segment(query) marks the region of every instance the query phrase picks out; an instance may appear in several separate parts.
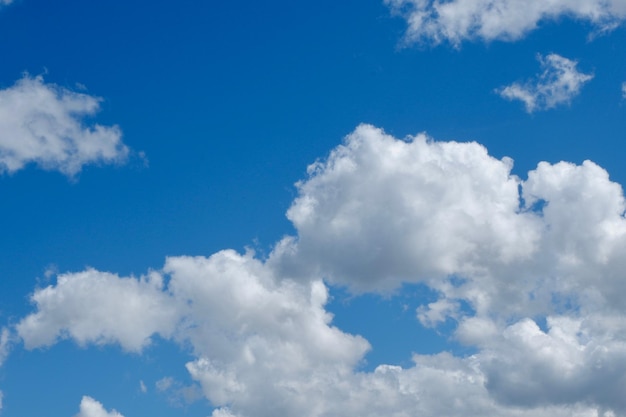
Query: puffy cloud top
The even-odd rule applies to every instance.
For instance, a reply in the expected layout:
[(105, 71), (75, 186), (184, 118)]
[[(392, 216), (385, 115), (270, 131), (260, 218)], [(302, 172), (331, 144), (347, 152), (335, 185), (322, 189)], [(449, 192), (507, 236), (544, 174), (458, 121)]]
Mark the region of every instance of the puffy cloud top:
[(107, 412), (101, 403), (92, 398), (88, 396), (84, 396), (81, 401), (80, 406), (80, 412), (74, 417), (125, 417), (118, 412), (114, 410)]
[[(287, 269), (286, 273), (300, 273), (304, 265), (309, 265), (313, 274), (320, 274), (332, 282), (346, 284), (357, 291), (395, 289), (401, 282), (419, 282), (451, 275), (477, 272), (492, 262), (506, 263), (532, 256), (539, 233), (537, 219), (529, 213), (519, 213), (519, 179), (511, 175), (512, 159), (498, 160), (488, 155), (487, 150), (477, 143), (437, 142), (422, 134), (403, 140), (398, 140), (369, 125), (362, 125), (325, 159), (310, 166), (308, 179), (297, 184), (300, 194), (286, 214), (298, 230), (294, 271)], [(289, 269), (293, 241), (288, 238), (280, 244), (274, 254), (277, 263)]]
[(0, 172), (12, 173), (21, 169), (27, 164), (34, 163), (45, 169), (59, 171), (69, 176), (77, 174), (86, 163), (110, 163), (122, 161), (126, 158), (129, 150), (121, 141), (121, 130), (116, 126), (107, 127), (97, 124), (88, 126), (83, 123), (84, 117), (94, 115), (99, 109), (100, 98), (62, 88), (52, 84), (46, 84), (41, 76), (33, 77), (26, 75), (13, 86), (0, 91)]

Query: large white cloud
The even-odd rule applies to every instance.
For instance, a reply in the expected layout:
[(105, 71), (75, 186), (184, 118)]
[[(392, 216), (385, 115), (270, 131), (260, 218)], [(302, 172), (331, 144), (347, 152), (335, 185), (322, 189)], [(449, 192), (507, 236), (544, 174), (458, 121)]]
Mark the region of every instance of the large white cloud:
[(626, 18), (626, 0), (443, 0), (383, 0), (391, 9), (405, 17), (408, 24), (406, 38), (408, 42), (418, 42), (439, 43), (445, 41), (458, 45), (465, 40), (481, 39), (485, 41), (500, 40), (513, 41), (521, 38), (545, 22), (565, 18), (572, 18), (592, 23), (599, 32), (612, 29)]
[(0, 172), (12, 173), (23, 168), (27, 164), (34, 163), (45, 169), (57, 170), (69, 176), (77, 174), (86, 163), (113, 163), (122, 161), (127, 157), (128, 149), (121, 141), (121, 131), (117, 126), (87, 125), (84, 121), (85, 117), (94, 115), (99, 109), (100, 98), (62, 88), (55, 85), (45, 83), (42, 76), (33, 77), (26, 75), (10, 87), (0, 90)]
[[(309, 177), (298, 184), (299, 195), (287, 214), (297, 228), (297, 236), (283, 239), (266, 262), (250, 253), (220, 252), (208, 257), (171, 257), (160, 271), (141, 278), (126, 278), (91, 270), (59, 276), (57, 284), (35, 291), (33, 298), (37, 311), (23, 319), (16, 328), (28, 348), (50, 345), (59, 337), (71, 337), (79, 343), (117, 343), (129, 350), (140, 350), (154, 333), (191, 347), (196, 358), (185, 365), (214, 407), (213, 417), (303, 416), (307, 417), (374, 416), (612, 417), (626, 413), (622, 389), (626, 367), (626, 281), (626, 235), (625, 204), (622, 190), (603, 169), (588, 161), (581, 165), (541, 163), (523, 180), (511, 174), (512, 160), (493, 158), (477, 143), (437, 142), (423, 135), (398, 140), (371, 126), (362, 125), (325, 159), (311, 166)], [(425, 303), (415, 314), (426, 325), (457, 321), (452, 337), (476, 353), (459, 358), (448, 353), (414, 356), (415, 365), (405, 368), (381, 364), (372, 373), (357, 370), (370, 346), (363, 338), (343, 332), (332, 325), (332, 317), (325, 308), (329, 293), (321, 278), (357, 291), (391, 291), (405, 282), (422, 282), (439, 294), (439, 301)]]
[(577, 62), (555, 54), (550, 54), (544, 58), (537, 56), (544, 71), (534, 79), (521, 84), (515, 83), (501, 88), (496, 91), (504, 98), (510, 100), (519, 100), (523, 102), (527, 112), (531, 113), (537, 110), (546, 110), (564, 104), (569, 104), (573, 98), (579, 94), (582, 86), (593, 78), (593, 74), (583, 74), (576, 69)]
[(88, 396), (83, 396), (80, 405), (80, 412), (74, 417), (125, 417), (118, 412), (114, 410), (107, 412), (101, 403), (92, 398)]
[[(413, 415), (438, 416), (546, 416), (594, 416), (595, 407), (574, 401), (564, 405), (533, 403), (524, 406), (498, 403), (499, 396), (492, 393), (488, 383), (491, 375), (480, 368), (496, 359), (508, 356), (491, 353), (495, 348), (467, 358), (458, 358), (447, 353), (415, 356), (415, 366), (406, 369), (382, 364), (372, 373), (356, 372), (355, 368), (369, 346), (362, 338), (349, 335), (330, 325), (331, 317), (323, 308), (328, 293), (321, 281), (299, 282), (277, 279), (270, 267), (248, 254), (242, 255), (226, 250), (210, 257), (184, 257), (168, 258), (164, 270), (171, 278), (167, 297), (158, 297), (166, 309), (173, 305), (181, 311), (181, 320), (174, 338), (185, 344), (190, 341), (197, 359), (186, 365), (191, 377), (200, 383), (207, 398), (217, 407), (213, 417), (326, 416), (376, 416), (385, 415), (401, 417)], [(107, 298), (116, 298), (118, 305), (131, 304), (135, 297), (132, 291), (127, 294), (99, 293), (100, 303), (114, 310)], [(85, 400), (84, 417), (91, 416), (88, 412), (104, 412), (102, 406), (92, 400)], [(149, 321), (135, 327), (139, 333), (160, 332), (159, 326)], [(67, 319), (68, 324), (80, 314), (87, 314), (99, 301), (92, 298), (82, 311)], [(93, 318), (92, 329), (108, 336), (108, 326)], [(66, 301), (73, 303), (73, 296), (62, 288)], [(118, 343), (124, 345), (126, 335), (120, 331)], [(44, 291), (53, 292), (59, 288), (51, 285)], [(40, 306), (39, 315), (47, 315), (47, 311)], [(498, 347), (497, 343), (485, 337), (491, 346)], [(123, 282), (128, 278), (114, 278)]]
[(519, 190), (520, 180), (510, 174), (513, 162), (507, 158), (500, 160), (491, 157), (483, 146), (476, 143), (436, 142), (422, 134), (404, 141), (396, 139), (369, 125), (362, 125), (325, 159), (310, 166), (308, 179), (297, 184), (300, 193), (286, 214), (298, 231), (297, 239), (287, 238), (277, 246), (271, 261), (287, 275), (300, 274), (304, 271), (313, 276), (320, 275), (334, 283), (345, 284), (358, 291), (395, 289), (402, 282), (422, 282), (442, 279), (453, 274), (481, 273), (493, 263), (504, 264), (530, 258), (534, 253), (540, 234), (540, 221), (531, 213), (520, 213)]

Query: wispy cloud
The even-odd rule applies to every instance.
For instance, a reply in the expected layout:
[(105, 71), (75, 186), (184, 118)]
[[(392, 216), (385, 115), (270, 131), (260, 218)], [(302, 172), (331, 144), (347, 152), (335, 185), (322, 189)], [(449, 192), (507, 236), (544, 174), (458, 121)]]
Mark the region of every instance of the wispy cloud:
[(94, 115), (99, 109), (101, 99), (87, 94), (75, 92), (52, 84), (45, 83), (42, 76), (33, 77), (26, 75), (14, 85), (0, 91), (0, 172), (14, 173), (30, 163), (36, 164), (43, 169), (59, 171), (69, 176), (79, 173), (84, 165), (92, 163), (115, 163), (123, 161), (130, 151), (121, 141), (122, 133), (118, 126), (87, 125), (83, 122), (85, 117)]
[(393, 11), (404, 16), (408, 24), (406, 35), (407, 42), (426, 42), (435, 44), (447, 41), (457, 46), (465, 40), (481, 39), (485, 41), (500, 40), (513, 41), (521, 38), (531, 31), (536, 29), (542, 22), (567, 17), (590, 22), (596, 27), (596, 31), (608, 31), (617, 26), (626, 16), (626, 3), (622, 0), (581, 0), (577, 1), (565, 0), (546, 1), (542, 0), (390, 0), (383, 0)]
[(523, 102), (527, 112), (531, 113), (538, 110), (544, 110), (570, 103), (572, 99), (579, 94), (583, 85), (592, 79), (594, 75), (582, 73), (577, 70), (577, 62), (555, 54), (551, 54), (543, 58), (540, 54), (538, 56), (543, 72), (533, 79), (522, 83), (514, 83), (496, 90), (503, 98), (510, 100), (519, 100)]
[[(571, 417), (621, 415), (626, 409), (621, 383), (626, 369), (626, 288), (623, 283), (626, 254), (626, 205), (621, 186), (611, 181), (606, 171), (588, 160), (581, 165), (542, 162), (523, 180), (511, 174), (512, 160), (494, 158), (478, 143), (438, 142), (424, 135), (398, 140), (373, 127), (363, 124), (326, 158), (309, 167), (309, 176), (298, 184), (298, 196), (287, 213), (298, 234), (280, 241), (267, 261), (226, 249), (209, 257), (170, 256), (161, 270), (140, 278), (122, 277), (93, 270), (61, 275), (55, 285), (35, 290), (32, 299), (37, 310), (16, 326), (28, 349), (49, 345), (62, 337), (82, 343), (115, 343), (137, 352), (156, 334), (193, 348), (194, 359), (185, 367), (217, 410), (212, 416), (400, 416), (409, 413), (427, 416)], [(325, 306), (330, 295), (323, 279), (359, 291), (386, 293), (408, 282), (426, 284), (441, 298), (418, 309), (418, 318), (434, 328), (441, 323), (456, 323), (453, 338), (476, 351), (474, 355), (461, 357), (446, 353), (413, 356), (414, 366), (379, 365), (372, 373), (356, 370), (371, 346), (364, 338), (338, 330)], [(83, 417), (92, 409), (108, 416), (100, 404), (86, 396)], [(165, 379), (156, 386), (167, 390), (174, 381)]]
[(12, 337), (9, 329), (5, 327), (0, 330), (0, 367), (8, 355), (9, 354), (10, 346), (12, 342)]
[(626, 82), (623, 82), (621, 88), (622, 93), (622, 97), (626, 99)]

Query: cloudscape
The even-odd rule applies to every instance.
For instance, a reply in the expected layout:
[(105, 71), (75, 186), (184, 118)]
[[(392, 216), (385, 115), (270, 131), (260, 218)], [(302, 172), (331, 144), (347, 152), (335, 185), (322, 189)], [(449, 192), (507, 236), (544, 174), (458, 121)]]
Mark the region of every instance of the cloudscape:
[(0, 1), (1, 53), (7, 62), (0, 71), (0, 188), (3, 200), (0, 269), (0, 416), (129, 417), (145, 415), (207, 417), (352, 417), (373, 416), (626, 417), (626, 201), (624, 194), (626, 52), (623, 47), (626, 1), (419, 0), (325, 1), (315, 4), (240, 2), (236, 4), (127, 2), (49, 4), (40, 0)]

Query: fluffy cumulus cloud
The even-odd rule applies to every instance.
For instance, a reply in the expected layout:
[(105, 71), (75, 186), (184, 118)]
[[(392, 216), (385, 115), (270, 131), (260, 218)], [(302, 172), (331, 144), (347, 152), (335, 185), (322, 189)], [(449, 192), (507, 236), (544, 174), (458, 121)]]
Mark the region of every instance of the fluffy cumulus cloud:
[[(302, 416), (306, 417), (367, 416), (612, 417), (626, 413), (623, 391), (626, 372), (626, 281), (622, 272), (626, 269), (626, 205), (621, 188), (597, 164), (541, 163), (523, 179), (511, 174), (512, 160), (494, 158), (478, 143), (438, 142), (424, 135), (398, 140), (371, 126), (359, 126), (344, 143), (309, 168), (309, 177), (297, 184), (299, 194), (287, 214), (298, 234), (281, 240), (267, 260), (228, 250), (206, 257), (169, 257), (161, 270), (140, 278), (122, 277), (91, 270), (60, 276), (56, 284), (33, 292), (36, 311), (19, 322), (17, 331), (29, 349), (49, 345), (62, 336), (82, 343), (117, 343), (129, 350), (140, 350), (156, 334), (191, 347), (194, 359), (185, 364), (190, 376), (215, 407), (212, 417)], [(461, 357), (449, 353), (413, 356), (413, 366), (403, 367), (381, 364), (372, 373), (358, 370), (370, 346), (366, 340), (336, 328), (325, 306), (330, 294), (323, 280), (358, 291), (389, 292), (406, 282), (427, 284), (440, 298), (418, 307), (415, 318), (427, 326), (456, 322), (451, 337), (475, 353)]]
[(85, 123), (85, 117), (94, 115), (99, 109), (101, 99), (87, 94), (76, 92), (51, 84), (45, 83), (42, 76), (33, 77), (26, 75), (10, 87), (0, 90), (0, 172), (12, 173), (21, 169), (26, 165), (32, 163), (49, 170), (57, 170), (69, 176), (77, 174), (86, 163), (113, 163), (122, 161), (127, 157), (128, 149), (122, 142), (120, 129), (116, 126), (89, 125)]
[(521, 84), (517, 82), (496, 90), (499, 95), (508, 100), (519, 100), (523, 102), (528, 113), (538, 110), (544, 110), (570, 103), (572, 99), (578, 95), (583, 85), (592, 79), (594, 75), (582, 73), (577, 70), (577, 62), (555, 54), (551, 54), (545, 57), (537, 56), (543, 70), (536, 78)]
[(81, 401), (80, 406), (80, 412), (74, 417), (125, 417), (118, 412), (114, 410), (107, 412), (101, 403), (92, 398), (88, 396), (84, 396)]
[(32, 301), (40, 311), (29, 316), (17, 325), (17, 331), (27, 348), (51, 345), (61, 338), (70, 337), (82, 345), (89, 343), (103, 344), (110, 342), (118, 342), (125, 350), (138, 352), (150, 342), (150, 336), (155, 332), (167, 337), (172, 334), (178, 318), (176, 307), (168, 302), (167, 295), (162, 292), (163, 283), (160, 274), (150, 274), (140, 279), (128, 278), (120, 278), (115, 275), (89, 269), (80, 273), (62, 275), (58, 277), (56, 286), (36, 290), (32, 297)]
[(588, 22), (594, 25), (597, 31), (605, 31), (613, 29), (626, 18), (626, 0), (554, 0), (550, 1), (540, 0), (383, 0), (393, 11), (405, 17), (408, 24), (406, 38), (408, 42), (419, 42), (438, 43), (446, 41), (458, 45), (465, 40), (480, 39), (486, 41), (500, 40), (513, 41), (521, 38), (544, 23), (566, 17)]
[(320, 275), (334, 283), (345, 284), (358, 291), (394, 289), (402, 282), (420, 282), (427, 279), (438, 279), (457, 273), (467, 274), (480, 266), (496, 261), (505, 262), (528, 258), (532, 255), (539, 232), (536, 219), (531, 214), (510, 215), (519, 209), (518, 179), (510, 175), (513, 161), (507, 158), (500, 160), (491, 157), (483, 146), (476, 143), (436, 142), (422, 134), (405, 141), (396, 139), (368, 125), (362, 125), (324, 160), (308, 167), (309, 178), (297, 184), (300, 193), (286, 215), (298, 230), (297, 244), (293, 238), (287, 238), (278, 244), (272, 259), (287, 274), (301, 274)]

